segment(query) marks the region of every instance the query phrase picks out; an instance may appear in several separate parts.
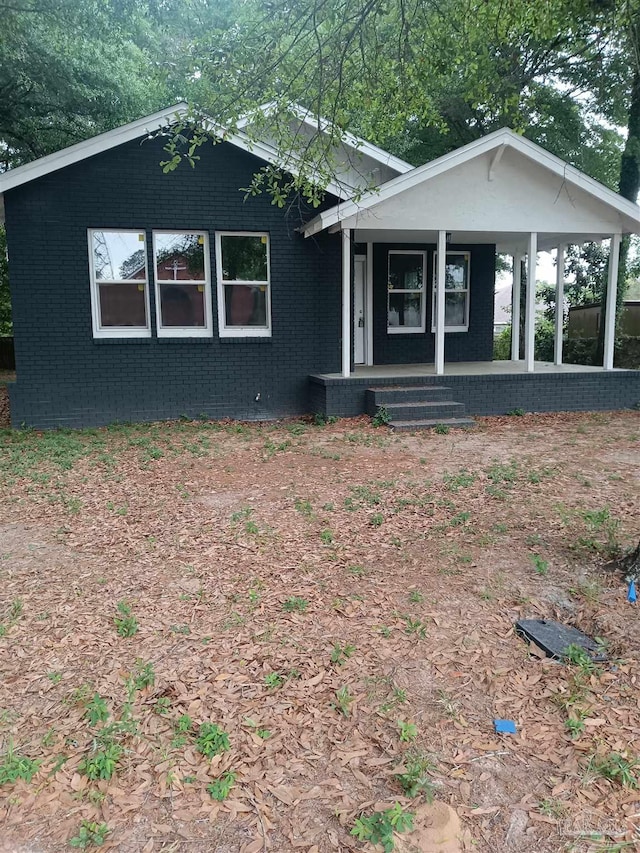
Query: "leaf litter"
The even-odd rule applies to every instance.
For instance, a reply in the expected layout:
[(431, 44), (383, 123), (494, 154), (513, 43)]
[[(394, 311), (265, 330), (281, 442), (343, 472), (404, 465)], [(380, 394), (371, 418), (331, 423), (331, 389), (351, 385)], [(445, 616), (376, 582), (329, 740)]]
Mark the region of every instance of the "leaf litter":
[[(629, 460), (637, 457), (640, 419), (636, 413), (581, 414), (483, 419), (477, 433), (393, 435), (356, 418), (327, 426), (184, 423), (118, 427), (64, 435), (30, 433), (0, 447), (0, 619), (3, 650), (0, 695), (0, 764), (10, 749), (39, 763), (35, 777), (3, 787), (0, 809), (4, 850), (62, 851), (84, 821), (108, 824), (110, 832), (101, 848), (128, 851), (330, 851), (362, 848), (348, 833), (357, 815), (401, 803), (408, 811), (420, 809), (425, 795), (409, 800), (398, 780), (411, 748), (427, 761), (430, 792), (460, 815), (463, 850), (589, 851), (638, 841), (640, 793), (593, 770), (616, 753), (633, 766), (640, 729), (636, 616), (616, 579), (598, 570), (611, 539), (629, 546), (637, 532), (640, 484)], [(586, 674), (534, 656), (513, 634), (517, 618), (559, 618), (605, 640), (612, 662)], [(113, 776), (91, 782), (82, 771), (84, 758), (95, 753), (102, 735), (122, 748)], [(215, 722), (228, 736), (229, 748), (208, 759), (196, 747), (201, 724)], [(122, 638), (113, 626), (119, 602), (125, 601), (137, 623), (136, 633)], [(85, 709), (95, 693), (107, 703), (109, 721), (91, 726)], [(225, 800), (213, 800), (206, 787), (229, 773), (234, 780)], [(508, 739), (493, 732), (493, 718), (514, 719), (519, 733)], [(419, 735), (411, 745), (399, 740), (398, 719), (413, 723)], [(132, 690), (132, 678), (150, 663), (154, 679)], [(533, 570), (531, 552), (545, 559), (546, 575)], [(331, 661), (336, 645), (353, 653)], [(578, 719), (577, 737), (567, 730), (567, 719)], [(594, 533), (584, 517), (604, 519)], [(282, 607), (294, 597), (306, 606)]]

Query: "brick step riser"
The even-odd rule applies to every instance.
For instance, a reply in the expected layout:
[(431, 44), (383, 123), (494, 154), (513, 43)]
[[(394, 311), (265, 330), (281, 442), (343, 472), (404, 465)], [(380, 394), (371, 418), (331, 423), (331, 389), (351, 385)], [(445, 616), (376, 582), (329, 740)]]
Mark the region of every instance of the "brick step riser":
[(465, 408), (463, 404), (450, 401), (429, 405), (411, 404), (395, 405), (387, 410), (391, 420), (403, 421), (410, 420), (419, 420), (439, 418), (456, 418), (465, 416)]
[(395, 389), (391, 390), (383, 389), (368, 390), (366, 393), (368, 406), (370, 399), (373, 405), (385, 405), (392, 403), (433, 400), (451, 400), (451, 390), (444, 387), (430, 386), (430, 387), (406, 389)]

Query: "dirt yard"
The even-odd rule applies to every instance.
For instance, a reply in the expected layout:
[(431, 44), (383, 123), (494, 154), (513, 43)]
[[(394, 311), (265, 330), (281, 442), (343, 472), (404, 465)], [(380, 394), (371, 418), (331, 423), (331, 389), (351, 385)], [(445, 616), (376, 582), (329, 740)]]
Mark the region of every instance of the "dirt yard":
[[(186, 422), (77, 432), (0, 432), (0, 849), (33, 853), (78, 847), (166, 853), (281, 853), (373, 850), (350, 832), (359, 816), (362, 838), (387, 809), (416, 814), (418, 831), (429, 799), (451, 805), (461, 820), (458, 837), (434, 846), (408, 830), (395, 836), (395, 850), (553, 853), (640, 850), (640, 691), (639, 605), (628, 604), (625, 580), (600, 568), (611, 553), (636, 543), (640, 532), (640, 413), (484, 418), (476, 431), (396, 436), (361, 419), (316, 426), (307, 422), (257, 426)], [(597, 667), (580, 657), (563, 664), (534, 654), (512, 627), (517, 618), (557, 618), (600, 638), (611, 660)], [(518, 734), (495, 734), (494, 718), (514, 720)]]

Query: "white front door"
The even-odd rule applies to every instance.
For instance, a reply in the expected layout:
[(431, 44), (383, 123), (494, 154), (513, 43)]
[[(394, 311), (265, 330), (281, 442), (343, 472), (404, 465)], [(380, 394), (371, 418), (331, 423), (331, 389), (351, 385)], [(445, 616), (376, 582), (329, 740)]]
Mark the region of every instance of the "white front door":
[(366, 360), (366, 260), (366, 256), (355, 256), (354, 261), (354, 279), (353, 283), (354, 295), (354, 328), (353, 332), (354, 348), (354, 364), (364, 364)]

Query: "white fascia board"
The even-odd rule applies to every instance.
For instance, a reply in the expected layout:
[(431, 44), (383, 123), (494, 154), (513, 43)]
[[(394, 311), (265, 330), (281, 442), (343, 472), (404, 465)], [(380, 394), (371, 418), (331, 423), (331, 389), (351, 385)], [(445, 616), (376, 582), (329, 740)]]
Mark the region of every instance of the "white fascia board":
[(1, 193), (77, 162), (158, 130), (166, 126), (171, 119), (184, 116), (188, 108), (187, 104), (183, 102), (146, 117), (90, 138), (6, 172), (0, 175), (0, 193)]
[(358, 202), (353, 201), (336, 205), (308, 222), (301, 230), (308, 237), (396, 195), (503, 145), (510, 147), (588, 193), (630, 219), (640, 231), (640, 211), (639, 207), (544, 149), (507, 128), (503, 128), (399, 176), (385, 183), (376, 191), (364, 194)]
[[(182, 102), (150, 115), (83, 141), (6, 172), (0, 175), (0, 222), (4, 221), (3, 193), (16, 187), (73, 164), (164, 128), (174, 120), (180, 120), (188, 114), (188, 103)], [(295, 160), (285, 161), (272, 146), (267, 143), (251, 140), (245, 133), (232, 133), (204, 116), (204, 120), (208, 130), (216, 134), (221, 139), (255, 156), (294, 174), (299, 171)], [(333, 181), (325, 188), (332, 194), (341, 199), (347, 198), (355, 192), (355, 187)]]

